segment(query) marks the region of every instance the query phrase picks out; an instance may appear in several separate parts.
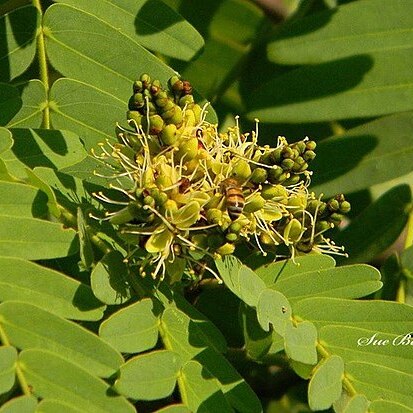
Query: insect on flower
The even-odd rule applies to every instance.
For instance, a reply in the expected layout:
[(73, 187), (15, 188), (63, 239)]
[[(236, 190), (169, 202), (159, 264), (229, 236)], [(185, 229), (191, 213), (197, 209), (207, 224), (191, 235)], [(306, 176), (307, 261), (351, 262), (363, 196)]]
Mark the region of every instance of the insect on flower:
[(234, 221), (239, 218), (243, 211), (245, 204), (245, 199), (243, 194), (242, 187), (238, 180), (234, 178), (228, 178), (223, 181), (221, 185), (226, 198), (226, 205), (227, 211), (232, 221)]

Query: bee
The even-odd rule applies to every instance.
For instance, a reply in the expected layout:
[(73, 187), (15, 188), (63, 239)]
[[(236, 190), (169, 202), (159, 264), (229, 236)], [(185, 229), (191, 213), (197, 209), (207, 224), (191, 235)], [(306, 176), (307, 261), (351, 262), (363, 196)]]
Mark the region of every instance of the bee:
[(243, 211), (245, 204), (245, 199), (243, 193), (242, 188), (239, 182), (234, 178), (227, 178), (221, 183), (226, 199), (226, 206), (228, 214), (232, 221), (234, 221), (239, 218)]

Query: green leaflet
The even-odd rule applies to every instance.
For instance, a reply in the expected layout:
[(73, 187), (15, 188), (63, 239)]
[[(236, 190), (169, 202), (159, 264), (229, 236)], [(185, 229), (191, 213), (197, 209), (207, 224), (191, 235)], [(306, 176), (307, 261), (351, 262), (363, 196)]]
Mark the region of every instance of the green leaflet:
[(51, 312), (59, 316), (71, 319), (96, 321), (102, 318), (105, 307), (94, 296), (90, 287), (59, 272), (19, 258), (5, 257), (0, 257), (0, 265), (2, 269), (0, 273), (0, 301), (16, 300), (32, 304)]
[(6, 125), (15, 115), (20, 109), (22, 105), (22, 102), (17, 90), (17, 89), (10, 85), (6, 84), (0, 83), (0, 126)]
[(10, 400), (6, 403), (0, 407), (0, 413), (34, 413), (37, 406), (37, 401), (35, 397), (31, 396), (19, 396), (21, 397), (16, 397)]
[(66, 360), (62, 357), (44, 350), (36, 349), (21, 351), (19, 358), (19, 364), (28, 382), (33, 388), (36, 396), (47, 399), (47, 398), (54, 399), (69, 405), (72, 409), (78, 409), (92, 413), (134, 413), (135, 409), (126, 399), (120, 396), (109, 394), (109, 387), (104, 381), (93, 376), (81, 367)]
[(22, 349), (39, 348), (51, 351), (71, 363), (75, 363), (93, 375), (107, 377), (115, 373), (123, 361), (122, 356), (105, 342), (89, 331), (80, 326), (30, 304), (14, 301), (8, 301), (0, 304), (0, 313), (2, 329), (12, 345)]
[(0, 349), (0, 394), (6, 393), (8, 391), (12, 388), (15, 382), (15, 365), (17, 358), (17, 351), (14, 347), (10, 346), (1, 346)]

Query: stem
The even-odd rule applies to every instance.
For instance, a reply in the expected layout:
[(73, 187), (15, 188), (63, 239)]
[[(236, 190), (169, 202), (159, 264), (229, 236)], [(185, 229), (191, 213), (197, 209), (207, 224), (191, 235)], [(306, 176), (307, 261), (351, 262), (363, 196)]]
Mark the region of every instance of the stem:
[[(45, 87), (46, 97), (46, 104), (43, 111), (43, 116), (42, 127), (49, 129), (51, 128), (50, 119), (49, 96), (49, 79), (48, 66), (46, 54), (45, 41), (44, 31), (42, 22), (37, 38), (37, 48), (39, 64), (40, 75), (40, 79)], [(43, 21), (43, 14), (40, 0), (33, 0), (33, 4), (38, 10)]]
[[(19, 365), (17, 361), (15, 366), (16, 376), (18, 380), (21, 389), (24, 395), (29, 396), (31, 395), (30, 387), (29, 386)], [(11, 344), (4, 330), (0, 323), (0, 341), (6, 346), (11, 346)]]
[[(343, 387), (345, 390), (351, 397), (356, 395), (357, 393), (351, 382), (344, 372), (344, 374), (342, 380)], [(322, 358), (326, 358), (330, 355), (327, 349), (318, 341), (317, 344), (317, 351)]]

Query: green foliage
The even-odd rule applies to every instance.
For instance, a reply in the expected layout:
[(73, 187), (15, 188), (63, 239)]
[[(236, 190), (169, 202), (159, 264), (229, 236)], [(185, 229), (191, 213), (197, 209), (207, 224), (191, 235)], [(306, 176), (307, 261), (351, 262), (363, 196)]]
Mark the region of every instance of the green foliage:
[[(251, 0), (211, 0), (197, 3), (185, 0), (106, 0), (0, 1), (0, 413), (69, 412), (148, 412), (181, 413), (198, 412), (283, 413), (325, 410), (340, 413), (405, 413), (413, 411), (413, 337), (413, 228), (411, 187), (413, 170), (412, 17), (410, 0), (280, 0), (280, 8), (267, 13)], [(331, 244), (338, 257), (295, 251), (294, 259), (285, 259), (288, 248), (267, 255), (250, 251), (248, 245), (224, 257), (200, 254), (204, 243), (225, 247), (237, 235), (236, 220), (226, 223), (225, 241), (191, 229), (194, 224), (207, 222), (202, 195), (183, 201), (184, 207), (170, 212), (168, 221), (157, 228), (145, 227), (145, 235), (119, 232), (109, 219), (125, 199), (109, 186), (124, 187), (125, 175), (109, 183), (110, 165), (91, 156), (102, 149), (101, 143), (117, 144), (115, 128), (128, 126), (125, 116), (133, 82), (144, 72), (164, 83), (178, 72), (193, 85), (198, 104), (211, 101), (206, 119), (224, 132), (238, 114), (241, 131), (253, 130), (252, 119), (260, 118), (259, 144), (276, 147), (278, 134), (287, 135), (291, 152), (307, 134), (312, 145), (300, 154), (313, 160), (310, 191), (330, 197), (344, 192), (353, 206), (346, 223), (326, 234), (347, 252)], [(176, 258), (165, 260), (165, 279), (151, 279), (133, 258), (145, 265), (146, 250), (162, 253), (167, 243)], [(173, 245), (175, 231), (188, 236), (193, 245), (187, 248), (192, 270), (188, 271), (179, 245)], [(320, 203), (331, 223), (345, 201), (340, 198)], [(304, 232), (305, 212), (297, 216), (298, 197), (284, 206)], [(280, 210), (268, 210), (268, 199), (246, 199), (246, 211), (263, 202), (266, 213), (281, 220)], [(298, 157), (295, 153), (274, 163), (291, 173)], [(295, 242), (293, 224), (285, 226), (279, 235)], [(233, 171), (252, 180), (251, 169), (241, 163)], [(107, 210), (97, 199), (102, 192), (111, 198)], [(183, 197), (186, 191), (172, 181), (170, 190)], [(165, 135), (150, 142), (157, 147), (170, 137)], [(199, 183), (210, 167), (201, 163)], [(202, 147), (202, 136), (193, 135), (193, 144)], [(182, 160), (191, 150), (177, 149)], [(226, 211), (223, 203), (214, 211)]]

